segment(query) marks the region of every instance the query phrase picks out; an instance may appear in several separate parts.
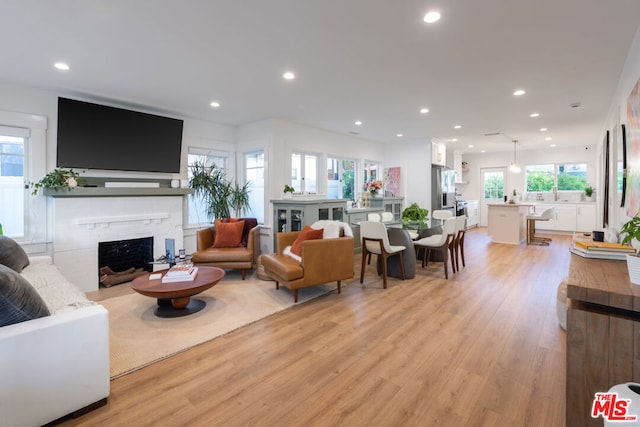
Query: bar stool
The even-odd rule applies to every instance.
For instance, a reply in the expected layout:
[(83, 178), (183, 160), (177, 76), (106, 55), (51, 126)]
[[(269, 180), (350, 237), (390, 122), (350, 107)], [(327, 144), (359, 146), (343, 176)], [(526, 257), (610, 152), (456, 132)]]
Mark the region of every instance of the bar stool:
[(535, 213), (535, 212), (527, 214), (527, 244), (534, 245), (544, 246), (548, 246), (552, 239), (550, 238), (538, 236), (535, 235), (536, 221), (548, 221), (553, 218), (554, 208), (552, 207), (546, 209), (540, 213)]

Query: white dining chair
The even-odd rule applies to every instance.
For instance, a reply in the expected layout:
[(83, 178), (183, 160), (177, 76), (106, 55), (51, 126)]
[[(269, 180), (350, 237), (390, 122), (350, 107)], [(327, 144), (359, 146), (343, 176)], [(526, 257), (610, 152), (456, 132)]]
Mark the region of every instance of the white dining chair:
[(362, 254), (360, 283), (363, 283), (366, 259), (370, 258), (370, 254), (377, 254), (377, 271), (382, 270), (383, 280), (383, 288), (387, 289), (387, 258), (395, 255), (399, 256), (402, 279), (405, 280), (405, 274), (403, 252), (407, 248), (404, 246), (392, 246), (389, 242), (386, 226), (381, 222), (365, 221), (360, 223), (360, 233), (362, 241)]
[(455, 258), (456, 271), (460, 270), (459, 264), (461, 259), (463, 267), (467, 266), (465, 263), (464, 252), (464, 238), (466, 230), (466, 226), (467, 216), (456, 216), (456, 225), (454, 233), (454, 237), (453, 242)]
[(429, 236), (421, 239), (414, 242), (414, 246), (423, 252), (422, 265), (423, 269), (428, 263), (428, 259), (431, 251), (434, 250), (441, 253), (444, 261), (443, 264), (444, 268), (445, 278), (448, 279), (448, 258), (451, 258), (452, 269), (455, 274), (455, 271), (453, 245), (454, 235), (456, 228), (456, 223), (457, 219), (455, 217), (445, 218), (442, 229), (442, 233)]
[(548, 221), (552, 219), (554, 212), (554, 208), (552, 207), (546, 209), (540, 213), (535, 213), (535, 212), (527, 214), (527, 244), (534, 245), (544, 246), (548, 246), (552, 240), (551, 238), (538, 236), (535, 235), (536, 221)]
[(369, 221), (376, 222), (380, 222), (381, 220), (381, 215), (377, 213), (368, 213), (367, 216), (367, 220)]
[(384, 211), (386, 212), (382, 212), (381, 219), (382, 222), (390, 222), (394, 220), (394, 216), (392, 212), (388, 212)]

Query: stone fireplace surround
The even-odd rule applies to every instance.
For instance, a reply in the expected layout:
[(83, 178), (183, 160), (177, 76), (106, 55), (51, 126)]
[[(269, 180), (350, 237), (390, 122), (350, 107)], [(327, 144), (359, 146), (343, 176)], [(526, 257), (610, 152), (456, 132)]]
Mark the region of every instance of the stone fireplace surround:
[(61, 197), (53, 198), (54, 262), (66, 277), (86, 292), (99, 290), (98, 263), (98, 242), (104, 242), (140, 238), (152, 236), (154, 240), (153, 256), (157, 258), (165, 253), (165, 238), (175, 238), (176, 250), (183, 248), (183, 213), (184, 195), (165, 195), (161, 196), (131, 197)]

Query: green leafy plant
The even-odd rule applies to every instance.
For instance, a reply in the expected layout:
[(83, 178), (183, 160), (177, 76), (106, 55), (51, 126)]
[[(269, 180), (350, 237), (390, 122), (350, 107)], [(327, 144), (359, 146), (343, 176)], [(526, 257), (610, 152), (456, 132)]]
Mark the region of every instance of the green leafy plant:
[(403, 210), (401, 217), (401, 221), (403, 222), (403, 225), (415, 228), (426, 228), (427, 224), (426, 223), (428, 216), (429, 211), (425, 208), (421, 208), (418, 204), (414, 202), (410, 206)]
[(210, 220), (222, 218), (227, 218), (231, 216), (231, 209), (235, 210), (236, 214), (241, 214), (249, 209), (249, 190), (250, 182), (245, 183), (245, 185), (241, 186), (226, 179), (225, 171), (219, 168), (214, 164), (208, 164), (202, 161), (197, 161), (190, 165), (191, 176), (189, 180), (189, 184), (190, 188), (194, 189), (194, 196), (199, 197), (206, 206), (207, 210), (207, 215)]
[(40, 189), (51, 189), (56, 191), (61, 190), (71, 190), (72, 186), (68, 185), (71, 178), (77, 182), (79, 174), (72, 169), (68, 169), (56, 168), (47, 174), (39, 181), (35, 183), (31, 183), (31, 187), (33, 188), (32, 194), (37, 195)]
[(283, 192), (286, 193), (294, 193), (295, 191), (294, 187), (290, 186), (287, 183), (286, 185), (285, 183)]
[(587, 185), (584, 190), (586, 196), (591, 198), (595, 190), (594, 189), (591, 185)]
[(621, 229), (621, 234), (625, 234), (625, 237), (622, 239), (621, 243), (625, 245), (629, 245), (633, 239), (640, 241), (640, 217), (636, 216), (626, 223), (625, 223)]

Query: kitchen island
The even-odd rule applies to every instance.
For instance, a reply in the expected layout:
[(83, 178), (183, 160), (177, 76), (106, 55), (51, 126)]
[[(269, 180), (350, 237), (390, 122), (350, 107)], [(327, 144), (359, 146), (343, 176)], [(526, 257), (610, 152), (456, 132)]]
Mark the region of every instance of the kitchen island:
[(526, 240), (526, 218), (531, 209), (534, 204), (530, 203), (497, 203), (487, 205), (488, 211), (488, 233), (493, 242), (519, 245), (522, 242)]

